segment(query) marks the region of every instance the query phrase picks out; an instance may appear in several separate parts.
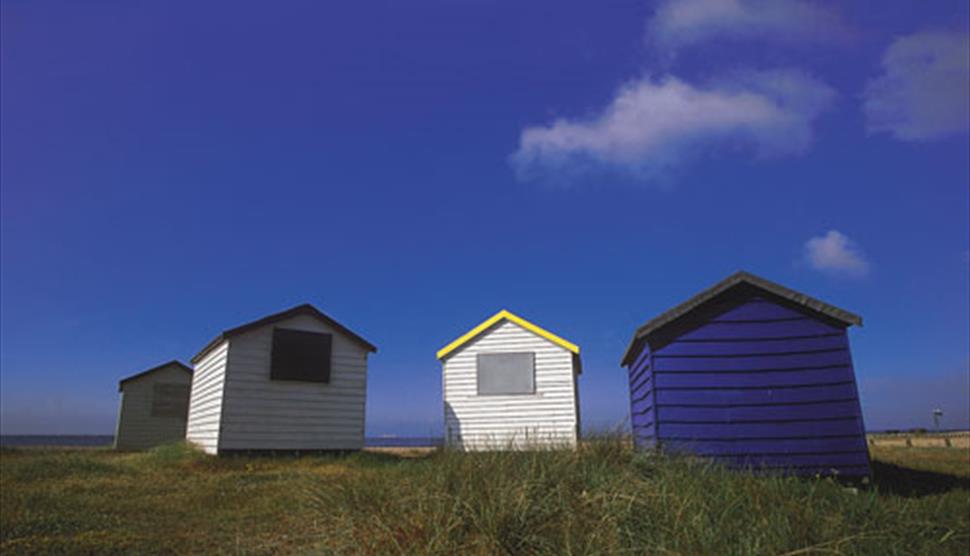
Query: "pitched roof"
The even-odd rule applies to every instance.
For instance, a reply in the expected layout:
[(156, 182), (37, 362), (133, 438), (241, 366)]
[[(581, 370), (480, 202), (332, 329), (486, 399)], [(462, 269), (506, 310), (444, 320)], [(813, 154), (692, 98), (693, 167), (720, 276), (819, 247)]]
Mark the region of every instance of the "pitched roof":
[(191, 359), (192, 364), (197, 362), (208, 353), (224, 341), (234, 336), (299, 315), (308, 315), (318, 319), (339, 331), (371, 352), (376, 352), (377, 348), (363, 338), (325, 314), (310, 304), (303, 304), (224, 331), (207, 344), (204, 348)]
[(502, 320), (507, 320), (556, 344), (578, 355), (580, 351), (578, 346), (530, 322), (508, 311), (503, 309), (478, 325), (437, 352), (436, 357), (441, 360), (481, 334), (490, 327)]
[(738, 271), (727, 278), (645, 323), (637, 329), (624, 354), (621, 365), (627, 364), (638, 341), (657, 331), (729, 290), (742, 285), (750, 286), (847, 325), (862, 325), (862, 318), (858, 315), (744, 271)]
[(122, 391), (124, 384), (152, 373), (174, 365), (177, 368), (190, 374), (192, 373), (192, 369), (184, 364), (177, 360), (172, 360), (170, 361), (149, 369), (119, 380), (118, 391)]

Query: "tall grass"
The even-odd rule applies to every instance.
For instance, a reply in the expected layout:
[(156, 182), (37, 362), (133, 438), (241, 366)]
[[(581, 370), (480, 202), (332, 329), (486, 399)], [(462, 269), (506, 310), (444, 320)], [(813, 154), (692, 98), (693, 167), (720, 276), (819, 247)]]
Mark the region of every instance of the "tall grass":
[(609, 439), (586, 444), (578, 451), (491, 452), (475, 453), (440, 452), (425, 461), (390, 464), (377, 473), (337, 483), (319, 482), (307, 490), (309, 502), (324, 526), (318, 546), (333, 554), (632, 554), (657, 553), (690, 554), (857, 554), (968, 553), (970, 496), (966, 490), (934, 500), (916, 501), (881, 495), (878, 488), (860, 491), (831, 480), (754, 475), (727, 470), (706, 462), (674, 457), (633, 456), (621, 441)]
[(108, 450), (0, 450), (0, 554), (145, 554), (162, 553), (223, 554), (608, 554), (967, 554), (970, 550), (970, 454), (961, 451), (915, 450), (876, 451), (874, 486), (857, 490), (828, 479), (798, 479), (730, 471), (698, 460), (633, 454), (622, 440), (607, 438), (583, 444), (578, 451), (462, 452), (439, 450), (422, 459), (366, 452), (346, 456), (213, 458), (179, 444), (141, 453), (119, 453)]

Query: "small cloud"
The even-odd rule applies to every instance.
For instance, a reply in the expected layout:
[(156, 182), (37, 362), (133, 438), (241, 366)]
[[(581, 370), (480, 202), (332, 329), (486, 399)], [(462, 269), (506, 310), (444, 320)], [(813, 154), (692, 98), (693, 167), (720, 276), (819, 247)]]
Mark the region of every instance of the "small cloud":
[(697, 87), (671, 76), (657, 80), (644, 78), (622, 85), (610, 104), (595, 116), (585, 119), (559, 119), (548, 125), (532, 126), (522, 131), (518, 150), (510, 157), (520, 179), (529, 180), (553, 174), (557, 179), (594, 170), (617, 170), (641, 178), (657, 178), (704, 150), (718, 146), (735, 148), (739, 143), (759, 156), (785, 156), (805, 152), (812, 140), (812, 122), (837, 96), (830, 87), (797, 70), (776, 70), (764, 72), (740, 72), (704, 87)]
[(809, 239), (804, 246), (804, 254), (806, 262), (814, 269), (829, 274), (861, 277), (868, 274), (870, 266), (855, 243), (845, 235), (835, 230), (830, 230), (827, 234)]
[(912, 141), (928, 140), (965, 132), (970, 128), (970, 34), (965, 33), (933, 31), (917, 33), (896, 39), (885, 52), (882, 62), (884, 74), (869, 82), (864, 93), (864, 107), (870, 132), (887, 132), (899, 140)]
[(717, 38), (744, 39), (771, 39), (779, 42), (798, 43), (827, 43), (848, 35), (845, 26), (837, 15), (814, 4), (799, 0), (671, 0), (661, 4), (648, 24), (648, 41), (661, 48), (669, 51)]

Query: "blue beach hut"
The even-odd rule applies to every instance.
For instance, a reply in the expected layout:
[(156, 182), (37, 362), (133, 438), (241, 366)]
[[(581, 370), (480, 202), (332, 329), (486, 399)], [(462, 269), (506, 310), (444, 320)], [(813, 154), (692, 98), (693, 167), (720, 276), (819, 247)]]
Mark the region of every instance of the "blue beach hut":
[(847, 334), (848, 326), (862, 324), (859, 316), (751, 274), (739, 272), (642, 325), (634, 334), (621, 362), (629, 374), (632, 426), (635, 444), (640, 449), (659, 447), (667, 451), (684, 451), (716, 459), (728, 465), (809, 474), (864, 476), (870, 473), (867, 444)]

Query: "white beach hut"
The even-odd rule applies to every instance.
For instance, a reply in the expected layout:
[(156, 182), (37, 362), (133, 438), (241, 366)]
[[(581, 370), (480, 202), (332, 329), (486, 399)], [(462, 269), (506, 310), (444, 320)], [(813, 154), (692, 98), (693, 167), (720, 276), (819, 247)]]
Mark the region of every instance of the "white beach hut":
[(442, 363), (446, 445), (460, 450), (555, 447), (574, 448), (578, 440), (580, 423), (577, 382), (581, 369), (578, 346), (504, 309), (438, 351), (437, 356)]
[(167, 443), (180, 441), (185, 438), (187, 412), (191, 380), (191, 369), (178, 361), (171, 361), (123, 379), (118, 383), (121, 400), (114, 444), (115, 448), (123, 450), (133, 450), (144, 449)]
[(368, 355), (377, 350), (373, 345), (312, 306), (305, 304), (222, 332), (191, 360), (195, 364), (186, 438), (211, 454), (239, 451), (305, 451), (358, 450), (363, 448)]

